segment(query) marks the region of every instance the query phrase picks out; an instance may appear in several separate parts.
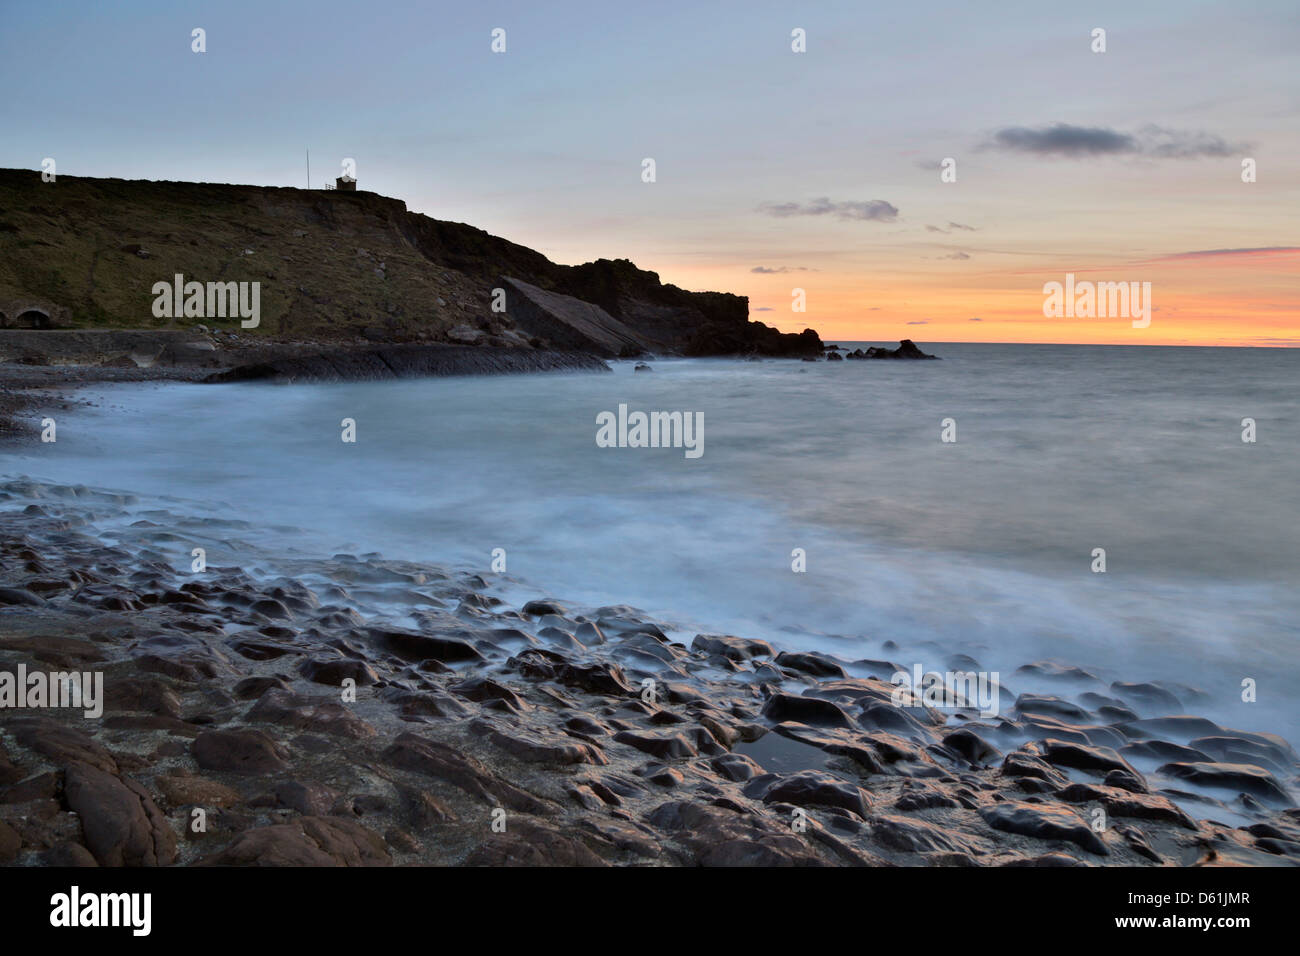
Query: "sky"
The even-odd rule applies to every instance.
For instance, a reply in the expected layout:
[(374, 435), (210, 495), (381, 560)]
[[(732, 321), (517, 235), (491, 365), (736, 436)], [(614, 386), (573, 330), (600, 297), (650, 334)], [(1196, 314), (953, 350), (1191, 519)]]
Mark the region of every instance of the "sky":
[[(316, 186), (355, 160), (359, 187), (404, 200), (412, 211), (475, 225), (566, 263), (624, 257), (684, 288), (747, 294), (752, 317), (787, 331), (816, 328), (827, 341), (967, 341), (1300, 346), (1300, 3), (1276, 2), (969, 3), (573, 2), (152, 2), (0, 2), (0, 167), (35, 168), (52, 156), (59, 174), (306, 186), (308, 148)], [(1150, 283), (1148, 324), (1125, 314), (1044, 316), (1045, 283), (1067, 281)], [(195, 28), (205, 30), (205, 52), (192, 50)], [(495, 29), (504, 30), (505, 52), (492, 51)], [(954, 160), (955, 181), (941, 176), (944, 159)]]

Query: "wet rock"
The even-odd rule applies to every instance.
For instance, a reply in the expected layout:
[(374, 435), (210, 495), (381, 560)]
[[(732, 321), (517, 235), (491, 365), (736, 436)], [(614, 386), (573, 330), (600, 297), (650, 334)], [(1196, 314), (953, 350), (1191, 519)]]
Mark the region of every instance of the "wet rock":
[(582, 734), (587, 737), (593, 738), (607, 735), (611, 733), (610, 728), (596, 719), (584, 714), (578, 714), (566, 719), (564, 727), (571, 731)]
[(1168, 763), (1160, 767), (1158, 772), (1205, 787), (1232, 790), (1256, 797), (1271, 805), (1290, 806), (1294, 803), (1289, 794), (1268, 771), (1253, 765), (1217, 763)]
[(1148, 793), (1149, 789), (1144, 779), (1135, 771), (1130, 771), (1115, 769), (1106, 774), (1103, 782), (1105, 786), (1126, 790), (1135, 793)]
[(1023, 694), (1015, 702), (1016, 709), (1023, 713), (1045, 714), (1051, 716), (1064, 718), (1068, 720), (1089, 722), (1091, 716), (1086, 710), (1062, 698)]
[(614, 740), (661, 759), (670, 759), (698, 756), (698, 751), (683, 735), (675, 733), (654, 734), (649, 732), (623, 731), (614, 735)]
[(901, 794), (893, 806), (900, 811), (913, 812), (918, 810), (956, 808), (962, 805), (956, 799), (941, 789), (932, 785), (922, 783), (912, 789)]
[(283, 603), (271, 598), (263, 598), (253, 602), (250, 606), (251, 611), (273, 619), (289, 619), (291, 615)]
[(19, 744), (47, 758), (56, 765), (65, 766), (75, 762), (85, 764), (110, 774), (116, 774), (119, 768), (116, 760), (105, 747), (83, 732), (65, 724), (43, 717), (10, 719), (9, 728)]
[(162, 674), (187, 683), (198, 683), (218, 677), (220, 670), (215, 661), (199, 657), (189, 657), (181, 656), (173, 657), (156, 654), (142, 654), (137, 656), (135, 662), (138, 668), (143, 671)]
[(492, 744), (520, 760), (556, 766), (587, 764), (598, 766), (608, 765), (608, 761), (598, 746), (543, 732), (529, 732), (513, 727), (504, 731), (493, 726), (484, 724), (477, 728), (472, 728), (485, 735)]
[(1021, 666), (1014, 671), (1018, 675), (1022, 675), (1059, 680), (1093, 682), (1097, 681), (1096, 676), (1076, 666), (1062, 663), (1057, 661), (1044, 660)]
[(247, 700), (260, 698), (266, 691), (275, 688), (291, 693), (291, 686), (285, 679), (275, 676), (263, 676), (261, 677), (251, 677), (240, 681), (232, 688), (235, 699)]
[(643, 858), (657, 858), (661, 856), (660, 836), (648, 827), (631, 821), (624, 821), (620, 819), (587, 817), (579, 822), (578, 829), (593, 834), (616, 851)]
[(167, 866), (176, 860), (176, 839), (165, 818), (145, 789), (128, 778), (122, 778), (85, 764), (73, 763), (67, 769), (64, 792), (68, 807), (81, 818), (86, 846), (101, 866)]
[(798, 653), (782, 652), (775, 657), (775, 663), (782, 667), (811, 675), (817, 677), (847, 678), (844, 670), (837, 662), (825, 655), (816, 653)]
[(814, 697), (796, 696), (779, 693), (769, 698), (762, 710), (762, 715), (775, 722), (793, 721), (810, 725), (854, 729), (857, 725), (845, 710), (830, 700)]
[(797, 723), (778, 725), (771, 733), (808, 746), (817, 748), (829, 755), (844, 757), (854, 762), (867, 773), (880, 773), (885, 772), (884, 762), (868, 739), (867, 744), (851, 742), (860, 738), (838, 732), (821, 732)]
[(552, 805), (495, 776), (479, 761), (452, 747), (411, 733), (403, 733), (383, 752), (384, 761), (397, 768), (444, 780), (473, 796), (493, 805), (501, 805), (524, 813), (545, 814), (554, 810)]
[(464, 860), (466, 866), (607, 866), (606, 862), (583, 842), (570, 836), (558, 828), (542, 821), (523, 818), (509, 821), (505, 833), (492, 834)]
[(392, 861), (385, 842), (381, 836), (358, 823), (344, 818), (317, 816), (300, 818), (289, 823), (260, 827), (240, 833), (225, 849), (201, 859), (199, 866), (388, 866)]
[(726, 779), (737, 782), (748, 780), (764, 773), (763, 768), (750, 758), (742, 754), (729, 753), (714, 758), (711, 762), (711, 767)]
[(1124, 746), (1126, 737), (1109, 727), (1092, 724), (1071, 724), (1056, 718), (1038, 714), (1027, 713), (1021, 715), (1020, 728), (1032, 736), (1042, 739), (1051, 738), (1087, 746), (1102, 746), (1114, 749)]
[(1260, 849), (1276, 855), (1289, 857), (1300, 861), (1300, 842), (1271, 838), (1261, 838), (1256, 841), (1255, 846)]
[(445, 803), (425, 790), (399, 782), (394, 785), (399, 797), (402, 816), (407, 825), (419, 831), (435, 825), (454, 822), (457, 818), (453, 810)]
[(264, 693), (247, 714), (250, 721), (268, 723), (350, 739), (362, 739), (376, 735), (375, 729), (353, 713), (344, 705), (333, 700), (318, 701), (274, 687)]
[(560, 617), (564, 617), (569, 613), (565, 607), (556, 602), (548, 600), (534, 600), (526, 603), (523, 608), (523, 613), (535, 616), (555, 615)]
[(1116, 788), (1083, 784), (1073, 784), (1056, 792), (1056, 798), (1075, 804), (1093, 802), (1100, 803), (1110, 816), (1166, 821), (1193, 831), (1198, 828), (1190, 817), (1164, 796), (1134, 793)]
[(516, 713), (522, 713), (532, 710), (531, 706), (508, 687), (486, 677), (474, 677), (451, 685), (448, 689), (457, 695), (476, 702), (499, 701), (507, 705), (508, 709)]
[(936, 712), (921, 706), (902, 707), (877, 701), (872, 701), (865, 704), (856, 720), (859, 726), (907, 736), (913, 739), (931, 741), (935, 737), (929, 726), (936, 726), (942, 722), (942, 716), (937, 721), (932, 717)]
[(744, 788), (745, 794), (751, 798), (760, 799), (765, 803), (780, 802), (801, 806), (815, 806), (832, 807), (846, 810), (864, 819), (870, 815), (871, 798), (865, 790), (831, 774), (818, 771), (803, 771), (785, 776), (769, 774), (754, 778)]
[(628, 681), (621, 667), (608, 661), (598, 660), (574, 663), (554, 652), (535, 648), (523, 652), (506, 663), (525, 676), (537, 680), (553, 680), (570, 687), (575, 687), (601, 696), (624, 697), (632, 696), (637, 693)]
[(105, 710), (126, 711), (139, 711), (176, 718), (181, 717), (181, 702), (179, 697), (165, 682), (150, 678), (117, 678), (107, 682), (105, 690)]
[(1217, 736), (1223, 732), (1223, 728), (1210, 720), (1190, 715), (1176, 715), (1156, 718), (1150, 718), (1132, 722), (1120, 726), (1119, 730), (1134, 739), (1155, 737), (1185, 741), (1199, 737)]
[(605, 804), (592, 788), (584, 784), (568, 783), (565, 788), (566, 792), (581, 806), (587, 811), (599, 811), (604, 809)]
[(1103, 747), (1086, 746), (1048, 738), (1042, 744), (1042, 758), (1053, 765), (1100, 772), (1106, 772), (1117, 770), (1132, 774), (1136, 771), (1113, 750)]
[(51, 772), (38, 775), (0, 789), (0, 804), (18, 804), (38, 800), (47, 800), (56, 798), (62, 790), (61, 774)]
[(277, 805), (285, 808), (294, 810), (305, 816), (325, 816), (339, 799), (339, 793), (317, 782), (291, 780), (277, 785), (274, 794)]
[(469, 716), (474, 712), (468, 707), (448, 694), (403, 692), (390, 698), (399, 708), (402, 715), (409, 716), (423, 716), (450, 719), (457, 719)]
[(998, 759), (1001, 755), (999, 751), (973, 731), (963, 728), (948, 734), (943, 738), (942, 746), (963, 760), (975, 765), (986, 765)]
[(35, 637), (0, 635), (0, 649), (30, 654), (38, 661), (49, 664), (61, 669), (85, 669), (87, 664), (103, 660), (104, 655), (101, 649), (93, 643), (73, 638), (51, 635)]
[(228, 731), (217, 730), (202, 732), (192, 743), (191, 750), (200, 768), (206, 770), (242, 773), (269, 773), (284, 769), (287, 765), (288, 752), (264, 733), (254, 730), (240, 730)]
[(417, 854), (423, 850), (422, 844), (408, 832), (395, 827), (391, 827), (385, 831), (384, 836), (385, 842), (397, 852), (407, 854)]
[(363, 661), (340, 658), (341, 659), (320, 660), (310, 659), (301, 663), (298, 672), (312, 682), (333, 686), (342, 686), (345, 680), (353, 680), (356, 686), (368, 686), (377, 682), (378, 676), (372, 668)]
[(993, 829), (1045, 840), (1065, 840), (1076, 844), (1083, 849), (1099, 855), (1109, 855), (1109, 850), (1101, 840), (1077, 814), (1067, 808), (1009, 800), (980, 810), (980, 815)]
[(38, 595), (24, 588), (0, 587), (0, 605), (42, 607), (46, 604), (45, 600)]
[(1000, 771), (1004, 776), (1015, 777), (1026, 777), (1040, 779), (1056, 787), (1062, 787), (1068, 784), (1068, 778), (1032, 753), (1022, 749), (1006, 754)]
[(1124, 746), (1120, 752), (1127, 758), (1138, 759), (1142, 758), (1172, 762), (1212, 762), (1210, 756), (1198, 750), (1161, 740), (1141, 740)]
[(482, 660), (482, 654), (472, 645), (462, 638), (431, 635), (393, 629), (371, 628), (368, 632), (373, 640), (385, 649), (408, 661), (416, 662), (432, 659), (444, 664)]
[(787, 827), (765, 819), (690, 802), (674, 801), (660, 806), (647, 816), (647, 821), (658, 830), (666, 831), (683, 844), (689, 854), (687, 861), (703, 866), (795, 866), (822, 865), (824, 861)]
[(646, 779), (657, 786), (668, 788), (679, 786), (684, 782), (685, 776), (679, 771), (670, 767), (660, 767), (649, 770), (646, 774)]
[(1181, 714), (1184, 705), (1172, 692), (1151, 683), (1115, 682), (1110, 685), (1110, 692), (1138, 709), (1157, 714)]
[(715, 756), (727, 753), (727, 748), (722, 745), (707, 728), (700, 726), (694, 726), (685, 731), (687, 737), (694, 745), (700, 754), (708, 756)]
[[(43, 865), (53, 867), (89, 868), (99, 866), (92, 853), (79, 844), (68, 842), (60, 842), (41, 853), (40, 858)], [(4, 862), (1, 853), (0, 862)]]
[(1288, 743), (1275, 735), (1226, 732), (1220, 735), (1196, 738), (1190, 741), (1187, 746), (1205, 753), (1218, 762), (1252, 764), (1266, 768), (1275, 773), (1287, 774), (1296, 762), (1296, 755)]
[(927, 767), (909, 767), (909, 773), (913, 775), (926, 771), (932, 776), (942, 775), (942, 771), (937, 766), (933, 766), (933, 760), (917, 745), (897, 735), (881, 732), (874, 732), (862, 735), (860, 739), (872, 749), (881, 763), (886, 764), (905, 763), (931, 765)]
[(1152, 847), (1143, 832), (1133, 825), (1117, 824), (1113, 828), (1124, 840), (1130, 849), (1149, 860), (1161, 865), (1165, 861)]
[(693, 640), (691, 646), (692, 650), (706, 654), (719, 656), (735, 661), (744, 661), (756, 657), (773, 657), (775, 652), (767, 642), (754, 639), (748, 639), (727, 635), (712, 635), (698, 634)]
[(974, 855), (979, 852), (976, 843), (920, 819), (912, 819), (886, 814), (878, 814), (871, 819), (871, 833), (874, 839), (885, 846), (898, 851), (909, 853), (941, 852)]
[(289, 654), (295, 655), (301, 654), (302, 650), (288, 645), (267, 641), (247, 639), (238, 639), (230, 641), (228, 646), (234, 651), (249, 660), (258, 661), (274, 660)]

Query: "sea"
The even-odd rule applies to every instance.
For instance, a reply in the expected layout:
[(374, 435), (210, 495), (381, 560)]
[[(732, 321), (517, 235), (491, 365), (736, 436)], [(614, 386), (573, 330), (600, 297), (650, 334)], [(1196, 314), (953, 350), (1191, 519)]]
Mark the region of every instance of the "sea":
[[(1074, 664), (1106, 682), (1158, 680), (1187, 687), (1199, 713), (1234, 728), (1300, 736), (1300, 350), (925, 343), (942, 361), (838, 361), (674, 359), (611, 363), (613, 371), (331, 384), (131, 384), (87, 390), (94, 407), (56, 412), (57, 442), (6, 450), (0, 473), (133, 492), (143, 512), (155, 505), (249, 522), (214, 560), (240, 565), (243, 544), (288, 554), (367, 553), (478, 570), (506, 601), (545, 595), (575, 606), (630, 605), (671, 626), (674, 640), (715, 632), (762, 638), (779, 647), (940, 670), (969, 658), (1018, 693), (1034, 684), (1016, 669), (1038, 660)], [(680, 412), (701, 427), (692, 449), (598, 440), (601, 420), (635, 421), (634, 412)]]

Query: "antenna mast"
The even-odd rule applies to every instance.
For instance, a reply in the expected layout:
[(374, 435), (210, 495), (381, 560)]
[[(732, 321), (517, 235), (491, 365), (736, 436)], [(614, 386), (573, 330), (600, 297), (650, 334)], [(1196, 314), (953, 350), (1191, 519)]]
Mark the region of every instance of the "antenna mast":
[(307, 166), (307, 189), (310, 190), (310, 153), (309, 146), (306, 150)]

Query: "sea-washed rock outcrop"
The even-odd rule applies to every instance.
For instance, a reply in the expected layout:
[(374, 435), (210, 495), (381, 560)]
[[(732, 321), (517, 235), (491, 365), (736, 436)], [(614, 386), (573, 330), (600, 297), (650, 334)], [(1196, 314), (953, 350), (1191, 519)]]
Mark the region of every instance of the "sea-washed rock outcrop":
[(213, 373), (203, 380), (209, 383), (262, 380), (286, 383), (348, 381), (460, 375), (486, 375), (546, 371), (610, 371), (605, 363), (590, 352), (467, 347), (463, 346), (413, 345), (364, 350), (339, 350), (267, 359)]
[(938, 356), (923, 353), (911, 340), (900, 340), (900, 346), (896, 349), (890, 349), (882, 347), (870, 347), (865, 350), (857, 349), (844, 355), (843, 358), (852, 360), (873, 359), (938, 359)]

